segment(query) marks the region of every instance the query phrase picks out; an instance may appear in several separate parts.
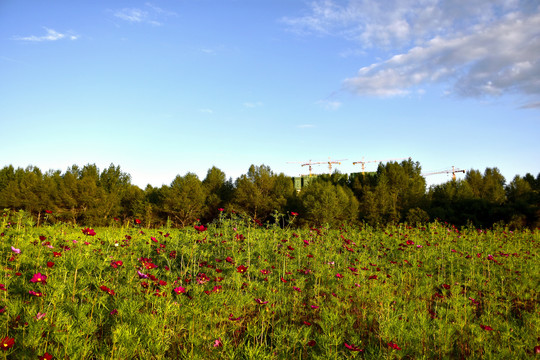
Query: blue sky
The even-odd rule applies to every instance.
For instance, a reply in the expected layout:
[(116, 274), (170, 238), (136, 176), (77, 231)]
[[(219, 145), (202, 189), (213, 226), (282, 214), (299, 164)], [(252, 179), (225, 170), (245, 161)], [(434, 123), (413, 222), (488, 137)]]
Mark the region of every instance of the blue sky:
[[(537, 1), (503, 0), (403, 0), (375, 1), (214, 0), (132, 1), (2, 0), (0, 6), (0, 167), (34, 165), (45, 171), (51, 169), (65, 171), (69, 166), (95, 163), (101, 170), (113, 163), (132, 176), (132, 183), (140, 186), (170, 184), (175, 176), (194, 171), (202, 180), (213, 165), (234, 179), (247, 171), (251, 164), (270, 166), (274, 172), (295, 176), (309, 172), (298, 163), (344, 160), (334, 168), (346, 173), (361, 171), (353, 162), (411, 157), (426, 172), (456, 168), (483, 170), (487, 167), (497, 167), (509, 183), (515, 175), (540, 174), (540, 6)], [(427, 176), (428, 185), (448, 181), (449, 174)], [(329, 171), (325, 164), (312, 167), (317, 174)], [(368, 163), (365, 170), (376, 170), (376, 163)]]

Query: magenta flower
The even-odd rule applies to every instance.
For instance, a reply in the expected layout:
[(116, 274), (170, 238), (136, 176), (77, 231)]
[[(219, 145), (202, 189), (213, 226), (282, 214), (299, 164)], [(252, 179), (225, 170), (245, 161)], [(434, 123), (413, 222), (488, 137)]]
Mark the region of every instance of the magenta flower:
[(16, 248), (12, 246), (11, 245), (11, 249), (14, 253), (19, 254), (21, 253), (21, 250)]
[(336, 276), (338, 278), (344, 278), (342, 277), (344, 276), (339, 273), (337, 273)]
[(221, 339), (222, 338), (219, 338), (215, 340), (213, 346), (214, 347), (221, 347), (223, 345)]
[(186, 289), (184, 287), (180, 286), (175, 288), (172, 290), (178, 294), (182, 294), (186, 292)]
[(36, 320), (39, 320), (45, 317), (46, 315), (46, 313), (42, 313), (38, 312), (35, 317)]
[(363, 351), (365, 350), (360, 348), (359, 348), (356, 346), (352, 344), (349, 344), (345, 342), (344, 345), (346, 348), (352, 351), (364, 352)]
[(38, 297), (40, 297), (44, 295), (40, 292), (36, 292), (32, 290), (31, 289), (28, 293), (31, 295)]
[(147, 279), (148, 277), (148, 275), (141, 272), (137, 270), (137, 273), (140, 279)]
[(40, 273), (35, 273), (37, 274), (34, 274), (30, 281), (30, 282), (37, 283), (41, 283), (46, 284), (46, 282), (47, 276)]
[(269, 302), (267, 301), (263, 301), (262, 299), (258, 298), (254, 300), (259, 304), (266, 304)]

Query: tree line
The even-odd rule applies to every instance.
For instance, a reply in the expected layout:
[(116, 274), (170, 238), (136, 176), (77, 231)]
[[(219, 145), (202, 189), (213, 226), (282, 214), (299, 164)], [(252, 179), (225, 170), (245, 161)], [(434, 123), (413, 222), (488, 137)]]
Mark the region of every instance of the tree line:
[(367, 223), (374, 226), (403, 222), (418, 224), (438, 219), (459, 226), (489, 227), (501, 222), (515, 228), (540, 226), (540, 175), (515, 176), (508, 184), (497, 168), (486, 168), (484, 172), (469, 170), (463, 178), (427, 188), (419, 163), (409, 159), (401, 162), (380, 163), (376, 172), (367, 173), (319, 175), (299, 192), (295, 190), (292, 179), (282, 173), (276, 174), (267, 165), (250, 166), (249, 170), (234, 181), (218, 168), (211, 167), (202, 181), (196, 174), (189, 172), (183, 176), (177, 175), (170, 184), (157, 187), (148, 185), (144, 190), (131, 183), (131, 176), (113, 164), (101, 171), (94, 163), (80, 167), (74, 164), (64, 172), (57, 170), (42, 171), (34, 166), (16, 169), (10, 165), (0, 169), (0, 209), (25, 210), (38, 222), (71, 222), (78, 225), (103, 226), (137, 220), (144, 226), (153, 227), (167, 225), (182, 227), (213, 222), (224, 214), (238, 214), (261, 224), (294, 218), (297, 225), (304, 226), (328, 225), (337, 226), (346, 223)]

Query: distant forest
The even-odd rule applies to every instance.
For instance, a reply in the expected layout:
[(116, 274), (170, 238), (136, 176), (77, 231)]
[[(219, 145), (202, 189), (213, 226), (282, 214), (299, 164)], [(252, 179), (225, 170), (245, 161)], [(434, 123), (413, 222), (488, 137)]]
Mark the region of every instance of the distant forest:
[(497, 168), (486, 168), (484, 172), (469, 169), (463, 178), (427, 188), (419, 162), (409, 161), (381, 163), (375, 173), (365, 173), (320, 175), (300, 191), (296, 191), (291, 177), (274, 173), (267, 165), (250, 166), (249, 170), (234, 181), (218, 168), (211, 167), (202, 181), (195, 173), (178, 176), (168, 185), (157, 187), (149, 185), (144, 189), (132, 184), (130, 175), (121, 171), (120, 167), (113, 164), (101, 171), (94, 163), (81, 167), (74, 165), (65, 172), (50, 170), (45, 173), (33, 165), (24, 169), (7, 166), (0, 170), (0, 208), (13, 211), (23, 210), (32, 217), (37, 224), (67, 222), (82, 226), (105, 226), (117, 223), (136, 222), (146, 227), (172, 226), (181, 227), (211, 223), (221, 216), (241, 216), (258, 224), (273, 223), (287, 224), (293, 218), (295, 226), (335, 226), (366, 223), (375, 226), (404, 222), (415, 225), (435, 220), (448, 222), (456, 226), (471, 226), (486, 228), (503, 223), (511, 228), (540, 227), (540, 175), (515, 176), (508, 184)]

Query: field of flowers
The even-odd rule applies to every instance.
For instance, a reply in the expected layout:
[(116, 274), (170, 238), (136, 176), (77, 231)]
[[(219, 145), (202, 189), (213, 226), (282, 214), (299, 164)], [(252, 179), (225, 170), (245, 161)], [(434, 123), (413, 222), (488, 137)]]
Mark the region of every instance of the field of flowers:
[(457, 229), (445, 224), (432, 223), (422, 227), (399, 226), (378, 230), (367, 227), (328, 229), (298, 229), (267, 226), (223, 215), (218, 222), (207, 227), (198, 224), (188, 229), (143, 229), (138, 224), (94, 229), (62, 224), (36, 227), (22, 216), (3, 216), (0, 230), (2, 271), (0, 281), (0, 357), (11, 359), (362, 359), (532, 358), (540, 352), (540, 288), (540, 231)]

